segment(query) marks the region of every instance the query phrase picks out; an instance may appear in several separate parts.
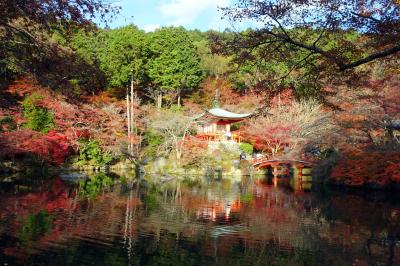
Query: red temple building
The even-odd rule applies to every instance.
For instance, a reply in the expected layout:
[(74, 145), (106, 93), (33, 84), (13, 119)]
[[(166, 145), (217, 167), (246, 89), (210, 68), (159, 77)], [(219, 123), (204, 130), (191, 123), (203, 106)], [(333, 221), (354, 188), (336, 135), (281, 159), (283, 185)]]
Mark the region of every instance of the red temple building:
[(203, 139), (212, 141), (219, 140), (231, 140), (237, 142), (241, 142), (241, 137), (239, 133), (231, 130), (231, 124), (239, 122), (251, 116), (251, 113), (245, 114), (241, 114), (235, 113), (216, 107), (215, 108), (208, 110), (197, 119), (198, 123), (197, 136)]

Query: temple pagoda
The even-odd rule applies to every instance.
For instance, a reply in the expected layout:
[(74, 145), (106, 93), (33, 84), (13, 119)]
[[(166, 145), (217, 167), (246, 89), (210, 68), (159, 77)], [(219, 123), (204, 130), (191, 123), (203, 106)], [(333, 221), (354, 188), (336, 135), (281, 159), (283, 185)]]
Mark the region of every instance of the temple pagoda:
[(232, 140), (236, 142), (241, 142), (241, 137), (239, 133), (235, 131), (231, 132), (231, 124), (239, 122), (251, 116), (251, 113), (243, 114), (235, 113), (219, 108), (218, 97), (218, 91), (214, 100), (214, 106), (211, 110), (207, 110), (196, 120), (198, 121), (197, 136), (203, 139), (208, 140)]

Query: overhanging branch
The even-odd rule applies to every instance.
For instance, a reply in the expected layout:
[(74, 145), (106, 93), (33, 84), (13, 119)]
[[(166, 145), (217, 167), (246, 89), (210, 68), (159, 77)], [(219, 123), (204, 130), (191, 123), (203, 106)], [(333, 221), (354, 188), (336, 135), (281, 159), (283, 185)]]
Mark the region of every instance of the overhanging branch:
[(343, 63), (344, 60), (339, 56), (335, 56), (319, 47), (315, 45), (316, 43), (312, 45), (308, 45), (304, 43), (298, 41), (292, 38), (285, 34), (279, 34), (265, 28), (261, 33), (265, 33), (271, 35), (276, 38), (282, 41), (304, 49), (314, 53), (319, 54), (326, 58), (336, 65), (337, 65), (340, 71), (344, 71), (361, 65), (372, 61), (376, 59), (382, 58), (396, 53), (400, 51), (400, 45), (397, 45), (379, 52), (374, 53), (368, 56), (350, 63)]
[(393, 47), (370, 55), (362, 59), (355, 61), (351, 63), (346, 64), (342, 64), (338, 65), (340, 70), (343, 71), (347, 70), (348, 69), (356, 67), (363, 64), (367, 63), (376, 59), (385, 57), (396, 53), (400, 51), (400, 45), (398, 45)]

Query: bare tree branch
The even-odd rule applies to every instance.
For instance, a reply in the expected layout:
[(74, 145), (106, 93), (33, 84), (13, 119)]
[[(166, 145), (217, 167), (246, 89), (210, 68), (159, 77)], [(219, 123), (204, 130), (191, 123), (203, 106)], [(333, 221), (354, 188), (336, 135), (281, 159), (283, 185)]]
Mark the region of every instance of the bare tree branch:
[(398, 45), (391, 48), (384, 50), (380, 52), (375, 53), (361, 59), (348, 64), (343, 64), (339, 65), (340, 70), (342, 71), (359, 66), (360, 65), (373, 61), (373, 60), (385, 57), (399, 52), (400, 50), (400, 45)]

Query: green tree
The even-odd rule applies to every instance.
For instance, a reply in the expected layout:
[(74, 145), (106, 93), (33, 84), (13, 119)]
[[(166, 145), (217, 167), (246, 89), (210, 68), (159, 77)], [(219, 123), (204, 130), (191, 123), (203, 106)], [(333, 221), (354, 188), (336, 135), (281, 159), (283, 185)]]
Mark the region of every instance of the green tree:
[[(82, 29), (75, 32), (72, 36), (70, 40), (70, 47), (85, 61), (90, 64), (95, 64), (99, 62), (98, 55), (98, 47), (100, 44), (98, 35), (100, 30), (93, 32), (88, 32)], [(58, 34), (54, 34), (59, 42), (64, 42), (63, 36), (57, 33)]]
[(230, 66), (231, 61), (229, 57), (227, 56), (212, 54), (209, 44), (208, 40), (204, 39), (194, 43), (196, 44), (197, 52), (200, 58), (200, 66), (204, 73), (208, 75), (215, 76), (217, 78), (226, 74), (232, 70), (231, 65)]
[(43, 72), (52, 72), (55, 64), (52, 65), (51, 70), (47, 69), (60, 52), (49, 37), (55, 29), (63, 28), (67, 28), (71, 29), (75, 27), (82, 28), (91, 29), (93, 25), (90, 20), (95, 17), (105, 20), (118, 11), (118, 7), (109, 3), (109, 1), (97, 0), (70, 1), (58, 0), (16, 1), (6, 1), (2, 0), (0, 3), (0, 78), (4, 77), (8, 78), (14, 75), (28, 72), (35, 75), (41, 76)]
[[(179, 95), (184, 90), (191, 90), (197, 87), (203, 76), (200, 66), (200, 59), (196, 52), (196, 48), (190, 39), (188, 34), (184, 28), (166, 27), (156, 31), (149, 36), (148, 43), (150, 51), (150, 59), (147, 65), (148, 74), (154, 86), (154, 90), (159, 94), (171, 93), (177, 96), (179, 105)], [(161, 106), (161, 101), (158, 97), (158, 105)]]
[(80, 142), (79, 150), (79, 154), (76, 159), (77, 164), (79, 165), (83, 165), (102, 166), (108, 165), (113, 159), (112, 155), (109, 153), (103, 150), (98, 141), (94, 140), (88, 140), (82, 139)]
[(97, 40), (98, 48), (97, 50), (100, 67), (106, 75), (108, 80), (107, 85), (109, 87), (123, 87), (128, 84), (132, 76), (136, 81), (143, 82), (144, 78), (147, 55), (145, 43), (145, 33), (133, 25), (123, 27), (113, 30), (104, 30), (99, 33)]

